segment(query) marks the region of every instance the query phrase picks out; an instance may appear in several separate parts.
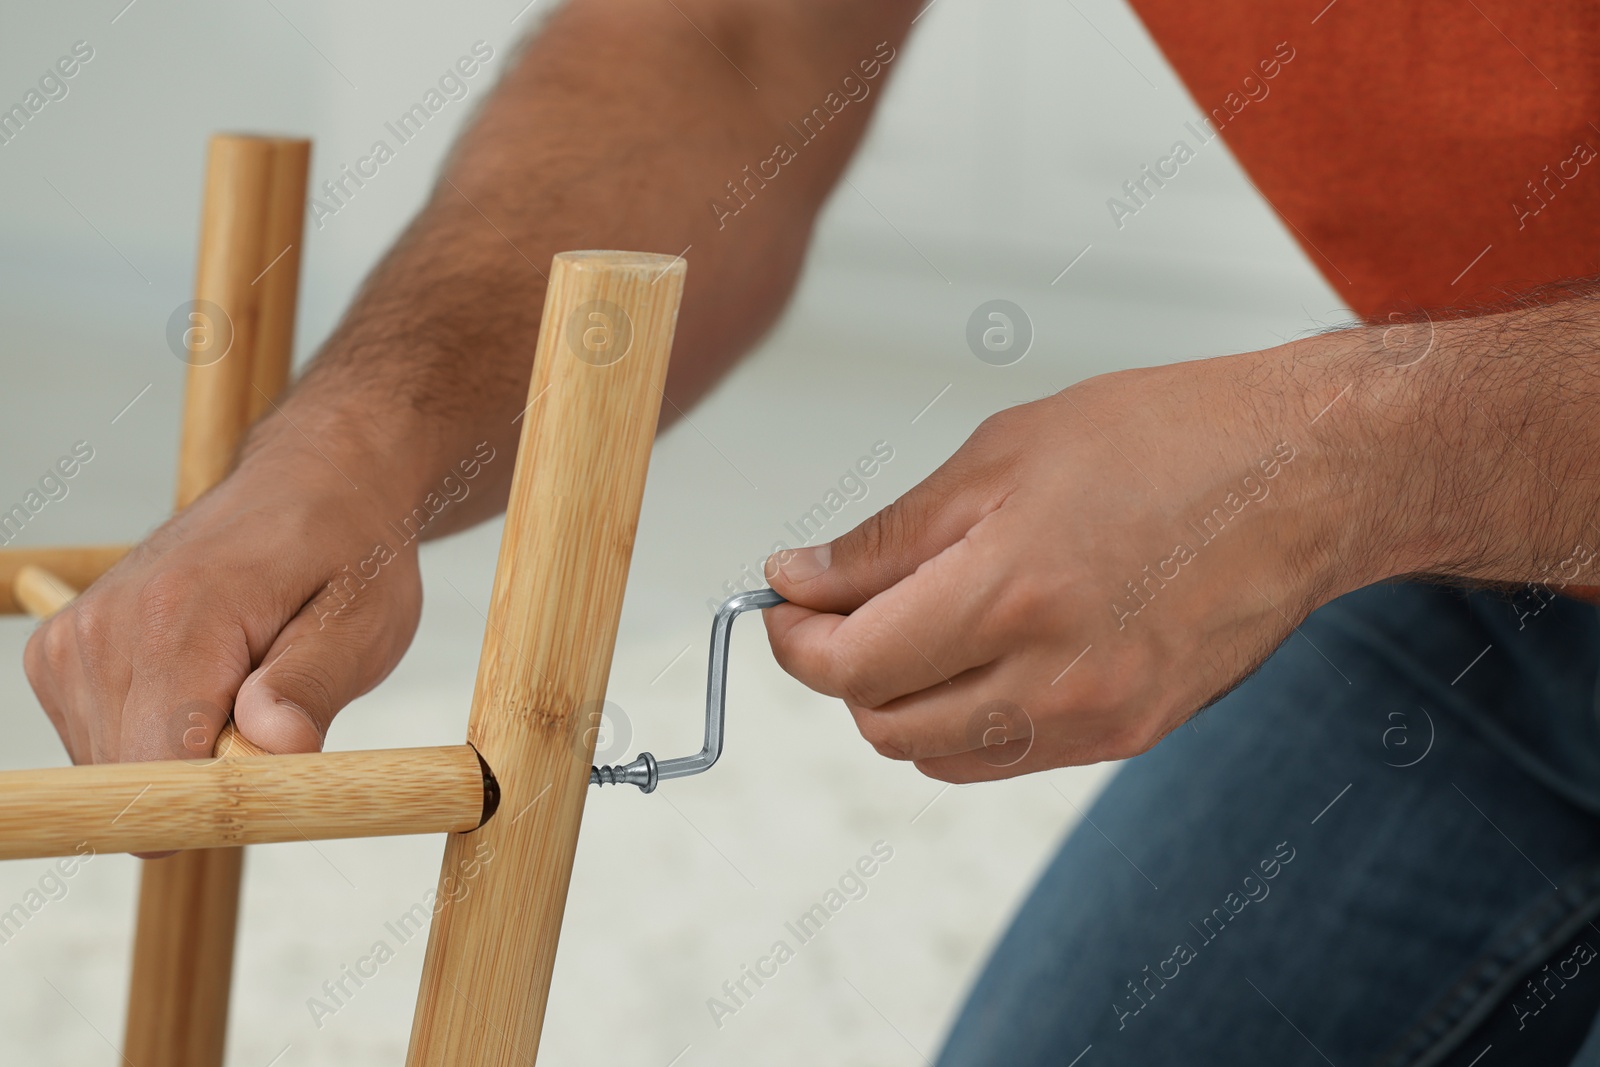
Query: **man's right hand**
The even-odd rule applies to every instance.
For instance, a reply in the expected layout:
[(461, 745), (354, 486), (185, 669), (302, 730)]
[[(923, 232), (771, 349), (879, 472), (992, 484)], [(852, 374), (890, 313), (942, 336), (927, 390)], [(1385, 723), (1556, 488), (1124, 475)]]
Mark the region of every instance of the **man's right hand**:
[(325, 460), (314, 454), (278, 457), (260, 454), (149, 537), (70, 605), (43, 623), (27, 644), (24, 666), (33, 687), (76, 763), (208, 757), (231, 711), (244, 738), (274, 753), (318, 751), (333, 717), (346, 703), (377, 685), (395, 667), (416, 630), (422, 599), (415, 540), (405, 545), (386, 521), (398, 513), (347, 482)]

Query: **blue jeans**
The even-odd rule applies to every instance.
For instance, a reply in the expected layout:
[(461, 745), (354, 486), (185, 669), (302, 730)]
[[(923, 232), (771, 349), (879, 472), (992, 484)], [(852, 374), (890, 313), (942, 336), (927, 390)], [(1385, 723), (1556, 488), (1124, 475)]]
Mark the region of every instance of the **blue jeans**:
[(1600, 610), (1532, 589), (1513, 596), (1402, 582), (1363, 589), (1322, 608), (1243, 685), (1146, 754), (1127, 763), (1066, 841), (995, 950), (947, 1039), (939, 1066), (1137, 1067), (1531, 1065), (1600, 1067), (1600, 1028), (1590, 1029), (1600, 1002)]

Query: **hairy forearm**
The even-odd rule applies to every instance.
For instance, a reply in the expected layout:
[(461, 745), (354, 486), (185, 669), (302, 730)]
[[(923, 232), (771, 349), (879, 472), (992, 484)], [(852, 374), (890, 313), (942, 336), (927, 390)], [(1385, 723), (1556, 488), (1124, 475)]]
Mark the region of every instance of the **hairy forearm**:
[(1586, 284), (1532, 296), (1523, 306), (1483, 315), (1365, 327), (1308, 341), (1313, 355), (1298, 366), (1310, 439), (1326, 458), (1330, 499), (1339, 500), (1351, 586), (1395, 575), (1424, 574), (1476, 582), (1600, 585), (1600, 285)]
[[(772, 322), (793, 286), (816, 212), (858, 142), (909, 21), (914, 5), (711, 0), (573, 0), (531, 44), (455, 150), (427, 204), (369, 278), (278, 418), (267, 418), (253, 433), (243, 461), (275, 468), (337, 466), (341, 476), (379, 493), (387, 506), (408, 509), (486, 441), (501, 461), (486, 464), (470, 498), (442, 514), (429, 535), (468, 526), (503, 507), (551, 255), (570, 248), (624, 248), (686, 256), (691, 267), (662, 414), (669, 419), (694, 402)], [(800, 136), (788, 126), (825, 104), (847, 103)], [(773, 163), (750, 179), (780, 141), (795, 149), (773, 178)]]

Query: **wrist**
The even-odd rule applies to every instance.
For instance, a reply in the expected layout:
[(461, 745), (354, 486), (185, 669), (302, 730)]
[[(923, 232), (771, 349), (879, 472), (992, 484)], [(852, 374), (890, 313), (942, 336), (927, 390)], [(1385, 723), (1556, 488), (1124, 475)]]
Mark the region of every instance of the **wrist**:
[(232, 479), (254, 486), (293, 486), (295, 495), (319, 508), (335, 501), (379, 514), (398, 513), (424, 491), (422, 486), (434, 466), (427, 427), (413, 410), (387, 410), (375, 396), (348, 393), (328, 398), (318, 389), (297, 390), (281, 400), (251, 428)]
[(294, 487), (298, 495), (314, 503), (359, 496), (382, 509), (392, 507), (409, 494), (401, 474), (406, 466), (393, 455), (384, 455), (377, 442), (363, 435), (335, 412), (308, 409), (308, 405), (280, 400), (277, 411), (269, 411), (250, 431), (229, 481), (259, 487), (279, 485)]
[(1501, 583), (1572, 581), (1569, 565), (1574, 558), (1593, 559), (1597, 533), (1592, 516), (1600, 491), (1600, 475), (1589, 458), (1600, 453), (1591, 380), (1594, 351), (1600, 347), (1600, 315), (1591, 296), (1540, 302), (1533, 300), (1496, 313), (1413, 324), (1415, 358), (1380, 367), (1367, 390), (1366, 420), (1388, 451), (1392, 508), (1404, 520), (1397, 572)]
[(1419, 419), (1420, 365), (1436, 355), (1429, 322), (1385, 327), (1362, 326), (1294, 341), (1264, 354), (1278, 370), (1278, 385), (1287, 401), (1282, 415), (1284, 439), (1294, 447), (1303, 477), (1295, 499), (1301, 536), (1297, 550), (1318, 603), (1395, 576), (1426, 571), (1436, 549), (1432, 530), (1419, 519), (1418, 482), (1427, 471)]
[(1554, 368), (1528, 365), (1529, 354), (1506, 341), (1531, 327), (1527, 311), (1435, 321), (1429, 318), (1344, 330), (1314, 339), (1317, 393), (1328, 399), (1309, 413), (1313, 442), (1327, 457), (1325, 476), (1340, 502), (1339, 521), (1350, 527), (1346, 542), (1352, 565), (1348, 588), (1399, 576), (1428, 575), (1472, 580), (1519, 581), (1538, 571), (1544, 556), (1570, 548), (1582, 525), (1560, 520), (1559, 491), (1533, 457), (1554, 447), (1581, 448), (1582, 427), (1573, 424), (1565, 444), (1549, 436), (1549, 397), (1536, 396), (1525, 374), (1546, 375)]
[(252, 429), (233, 478), (249, 494), (287, 485), (314, 512), (336, 509), (360, 526), (393, 533), (408, 543), (465, 528), (499, 510), (509, 483), (520, 423), (513, 420), (520, 403), (503, 418), (498, 407), (470, 420), (429, 410), (418, 397), (393, 397), (393, 387), (368, 375), (358, 381), (336, 362), (328, 371), (311, 375)]

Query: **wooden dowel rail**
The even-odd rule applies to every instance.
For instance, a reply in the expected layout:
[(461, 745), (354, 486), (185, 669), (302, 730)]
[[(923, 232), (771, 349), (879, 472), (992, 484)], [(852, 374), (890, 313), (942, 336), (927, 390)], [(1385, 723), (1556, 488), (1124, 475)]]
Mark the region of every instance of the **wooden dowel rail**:
[(498, 789), (473, 747), (459, 746), (77, 766), (0, 773), (0, 860), (67, 855), (92, 849), (94, 853), (151, 852), (295, 841), (465, 831), (482, 824), (497, 807)]
[(15, 589), (19, 574), (24, 568), (35, 567), (48, 572), (65, 585), (80, 590), (88, 586), (130, 551), (131, 545), (113, 545), (31, 548), (0, 548), (0, 614), (38, 614), (16, 599)]
[(28, 614), (41, 619), (51, 616), (68, 604), (78, 595), (78, 591), (52, 572), (38, 566), (30, 564), (22, 567), (17, 571), (11, 590), (14, 598)]

